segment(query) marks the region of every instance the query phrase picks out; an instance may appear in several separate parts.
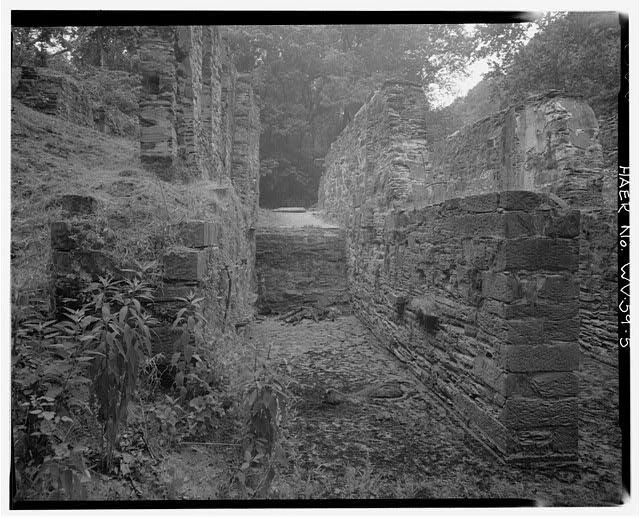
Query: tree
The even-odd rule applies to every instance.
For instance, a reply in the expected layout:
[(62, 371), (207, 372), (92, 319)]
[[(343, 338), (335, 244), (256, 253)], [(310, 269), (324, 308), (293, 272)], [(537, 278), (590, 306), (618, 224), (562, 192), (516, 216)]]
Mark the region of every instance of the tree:
[(538, 31), (526, 45), (521, 45), (517, 50), (495, 65), (493, 75), (505, 95), (505, 103), (521, 102), (527, 95), (551, 89), (556, 89), (584, 97), (592, 106), (597, 115), (614, 104), (619, 90), (620, 70), (620, 27), (615, 13), (549, 13), (538, 21)]
[(25, 65), (38, 66), (47, 66), (49, 60), (58, 55), (68, 52), (72, 50), (72, 42), (76, 37), (75, 28), (71, 27), (12, 27), (12, 66), (21, 66)]
[(29, 65), (47, 67), (58, 56), (66, 54), (69, 62), (77, 67), (94, 66), (131, 71), (135, 70), (135, 59), (137, 54), (139, 27), (101, 26), (84, 26), (80, 27), (68, 26), (66, 27), (12, 27), (12, 66)]
[(261, 204), (268, 207), (283, 204), (308, 205), (315, 202), (322, 161), (330, 145), (359, 108), (386, 79), (395, 78), (418, 82), (426, 86), (438, 80), (438, 75), (443, 70), (459, 69), (467, 63), (474, 49), (472, 38), (461, 25), (314, 25), (310, 26), (256, 26), (227, 28), (226, 36), (231, 45), (236, 66), (241, 71), (252, 73), (254, 88), (261, 102)]

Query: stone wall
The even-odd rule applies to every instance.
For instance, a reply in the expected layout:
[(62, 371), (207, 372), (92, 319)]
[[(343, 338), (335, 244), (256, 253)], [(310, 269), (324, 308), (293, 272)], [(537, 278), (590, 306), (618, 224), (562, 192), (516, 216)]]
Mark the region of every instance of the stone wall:
[(522, 189), (548, 193), (568, 206), (582, 210), (584, 226), (581, 231), (581, 305), (583, 350), (608, 364), (616, 364), (615, 332), (617, 328), (615, 316), (617, 286), (611, 259), (616, 254), (615, 237), (616, 200), (612, 195), (617, 172), (604, 164), (598, 122), (592, 110), (585, 102), (556, 91), (532, 97), (523, 105), (510, 108), (464, 127), (429, 149), (424, 138), (426, 125), (426, 101), (419, 86), (388, 81), (358, 113), (333, 145), (325, 161), (326, 166), (319, 190), (319, 206), (344, 224), (348, 215), (367, 201), (368, 209), (408, 205), (425, 206), (456, 197), (514, 189)]
[(141, 135), (141, 155), (144, 164), (164, 178), (182, 181), (199, 180), (198, 189), (210, 189), (215, 219), (185, 222), (179, 232), (186, 240), (182, 245), (167, 251), (164, 257), (164, 301), (170, 308), (174, 297), (195, 287), (211, 300), (210, 326), (217, 326), (245, 320), (252, 314), (256, 297), (255, 254), (255, 226), (258, 204), (259, 150), (259, 113), (248, 76), (239, 78), (216, 26), (182, 26), (178, 27), (146, 27), (141, 52), (141, 67), (143, 75), (143, 91), (140, 105)]
[[(208, 188), (211, 209), (216, 215), (215, 221), (189, 220), (174, 225), (168, 230), (173, 237), (172, 244), (158, 253), (157, 259), (161, 266), (161, 278), (155, 286), (153, 312), (162, 324), (154, 330), (154, 352), (171, 352), (175, 336), (169, 329), (177, 312), (185, 303), (179, 299), (187, 297), (191, 292), (203, 299), (203, 313), (208, 322), (206, 329), (210, 332), (248, 321), (253, 317), (256, 294), (254, 263), (255, 249), (253, 239), (248, 239), (243, 207), (232, 187), (224, 188), (210, 184)], [(57, 200), (64, 218), (51, 224), (51, 238), (54, 306), (58, 317), (64, 317), (63, 307), (75, 307), (67, 298), (76, 298), (88, 280), (109, 274), (120, 276), (125, 269), (134, 267), (111, 253), (108, 244), (92, 238), (95, 234), (95, 226), (91, 222), (96, 216), (97, 201), (93, 197), (67, 194)], [(151, 236), (155, 242), (162, 242), (162, 236)]]
[(233, 112), (234, 129), (231, 150), (231, 159), (230, 178), (243, 203), (244, 207), (248, 209), (247, 218), (252, 225), (256, 222), (259, 194), (259, 153), (260, 121), (258, 109), (254, 98), (249, 76), (244, 75), (237, 78), (235, 100), (235, 108)]
[[(144, 163), (164, 178), (223, 180), (232, 176), (233, 149), (249, 144), (247, 163), (240, 166), (252, 171), (258, 158), (256, 152), (259, 142), (253, 138), (255, 130), (259, 133), (259, 118), (249, 79), (240, 79), (239, 94), (236, 93), (237, 73), (228, 53), (225, 42), (221, 40), (217, 26), (150, 27), (143, 28), (140, 51), (143, 86), (140, 104), (141, 141), (141, 156)], [(236, 117), (242, 121), (242, 127), (236, 128)]]
[(390, 81), (363, 106), (330, 149), (319, 189), (319, 206), (346, 229), (349, 290), (357, 313), (369, 326), (386, 337), (392, 348), (459, 417), (482, 435), (485, 441), (508, 458), (574, 458), (577, 446), (576, 379), (580, 350), (608, 363), (615, 363), (615, 264), (615, 212), (611, 181), (616, 172), (603, 168), (598, 123), (589, 105), (557, 92), (530, 98), (524, 103), (466, 126), (428, 150), (426, 142), (426, 101), (419, 85)]
[(33, 109), (82, 125), (92, 127), (94, 126), (94, 116), (89, 98), (79, 83), (66, 75), (47, 68), (24, 66), (21, 71), (20, 78), (13, 94), (19, 101)]
[[(162, 270), (157, 284), (153, 312), (163, 324), (156, 331), (155, 348), (167, 352), (175, 341), (170, 326), (186, 296), (191, 292), (203, 298), (207, 332), (215, 332), (248, 321), (254, 314), (257, 286), (255, 270), (255, 227), (258, 205), (259, 148), (259, 113), (248, 78), (237, 76), (216, 26), (152, 26), (142, 28), (140, 63), (142, 86), (139, 107), (141, 157), (143, 166), (159, 175), (162, 180), (184, 183), (186, 191), (197, 188), (199, 218), (177, 222), (163, 228), (163, 236), (149, 236), (151, 242), (163, 244), (153, 249)], [(88, 249), (82, 225), (92, 217), (88, 212), (83, 219), (71, 214), (51, 226), (52, 252), (55, 291), (54, 296), (58, 302), (80, 290), (82, 282), (108, 272), (117, 274), (130, 267), (105, 249)]]
[(304, 306), (314, 306), (320, 308), (335, 306), (345, 311), (348, 305), (344, 232), (338, 228), (326, 228), (304, 227), (302, 228), (283, 228), (260, 229), (256, 236), (258, 291), (258, 311), (263, 314), (280, 314)]
[(490, 446), (509, 460), (575, 458), (577, 451), (577, 379), (574, 372), (579, 366), (578, 270), (579, 266), (579, 211), (564, 210), (546, 196), (519, 190), (450, 200), (422, 209), (374, 211), (373, 218), (366, 217), (367, 212), (357, 208), (348, 227), (349, 288), (355, 312), (390, 348), (451, 411)]
[(418, 190), (425, 180), (426, 133), (425, 128), (425, 97), (420, 85), (403, 82), (386, 82), (381, 91), (377, 92), (370, 101), (361, 108), (330, 149), (325, 159), (326, 169), (319, 188), (319, 206), (324, 208), (330, 215), (342, 222), (352, 209), (361, 206), (365, 200), (379, 207), (398, 205), (416, 197)]

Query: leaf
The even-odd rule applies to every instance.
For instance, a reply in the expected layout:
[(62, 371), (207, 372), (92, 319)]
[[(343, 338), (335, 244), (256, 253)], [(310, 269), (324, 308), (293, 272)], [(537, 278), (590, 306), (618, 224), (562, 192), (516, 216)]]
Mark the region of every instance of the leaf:
[(43, 411), (42, 413), (42, 417), (45, 419), (50, 421), (51, 420), (56, 416), (55, 412), (49, 411)]
[(46, 393), (46, 396), (52, 398), (56, 398), (63, 390), (63, 389), (60, 385), (52, 384), (51, 384), (48, 389)]
[(124, 306), (120, 309), (119, 314), (119, 319), (120, 325), (123, 325), (125, 321), (128, 311), (128, 307), (126, 306)]
[(95, 357), (93, 356), (80, 356), (82, 357), (78, 357), (75, 359), (79, 362), (88, 362), (94, 360)]
[(190, 363), (194, 348), (188, 343), (184, 346), (184, 351), (185, 363), (188, 364)]
[(181, 354), (181, 352), (177, 351), (179, 352), (176, 352), (172, 355), (171, 362), (170, 361), (171, 366), (176, 366)]

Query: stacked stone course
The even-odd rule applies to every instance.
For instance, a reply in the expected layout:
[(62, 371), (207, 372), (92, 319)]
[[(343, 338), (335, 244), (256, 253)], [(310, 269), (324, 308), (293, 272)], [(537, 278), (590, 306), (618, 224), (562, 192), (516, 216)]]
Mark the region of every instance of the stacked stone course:
[(362, 210), (356, 210), (348, 228), (351, 259), (349, 266), (350, 291), (356, 314), (368, 324), (453, 413), (508, 460), (555, 459), (575, 459), (577, 448), (577, 379), (574, 372), (579, 367), (578, 270), (579, 242), (579, 212), (562, 209), (546, 196), (528, 192), (514, 191), (449, 200), (423, 209), (391, 209), (373, 218), (384, 217), (383, 226), (372, 228)]
[(141, 106), (141, 121), (148, 121), (141, 133), (141, 154), (143, 163), (164, 178), (182, 181), (196, 180), (200, 182), (197, 188), (209, 190), (216, 215), (215, 221), (192, 221), (181, 224), (178, 230), (182, 244), (166, 252), (163, 259), (165, 297), (160, 300), (170, 306), (175, 300), (192, 289), (211, 300), (209, 320), (212, 326), (245, 320), (251, 315), (256, 296), (254, 227), (257, 215), (259, 162), (259, 113), (248, 76), (239, 78), (216, 26), (183, 26), (178, 27), (147, 27), (141, 49), (143, 78), (161, 78), (162, 89), (154, 90), (155, 80), (144, 79)]
[(256, 236), (256, 254), (257, 274), (259, 279), (257, 308), (258, 312), (265, 314), (282, 314), (294, 309), (307, 306), (319, 308), (336, 307), (343, 312), (349, 312), (346, 279), (345, 232), (338, 228), (305, 227), (292, 229), (272, 228), (260, 229)]

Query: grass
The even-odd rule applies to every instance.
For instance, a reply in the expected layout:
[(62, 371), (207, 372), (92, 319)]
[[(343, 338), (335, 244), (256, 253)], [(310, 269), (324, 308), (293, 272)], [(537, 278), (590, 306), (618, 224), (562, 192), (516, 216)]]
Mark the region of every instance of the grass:
[(68, 193), (91, 195), (99, 201), (99, 207), (94, 219), (97, 234), (115, 233), (116, 255), (126, 261), (134, 258), (141, 260), (150, 259), (155, 251), (153, 240), (161, 236), (171, 240), (170, 225), (191, 218), (196, 219), (219, 214), (230, 201), (219, 197), (215, 190), (219, 185), (208, 181), (187, 185), (164, 182), (141, 167), (137, 141), (114, 137), (33, 110), (14, 100), (12, 107), (11, 146), (11, 243), (12, 289), (23, 294), (38, 292), (46, 289), (48, 281), (49, 243), (49, 224), (61, 218), (60, 210), (52, 204), (58, 196)]

